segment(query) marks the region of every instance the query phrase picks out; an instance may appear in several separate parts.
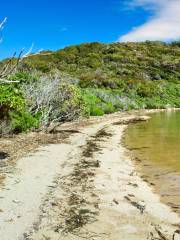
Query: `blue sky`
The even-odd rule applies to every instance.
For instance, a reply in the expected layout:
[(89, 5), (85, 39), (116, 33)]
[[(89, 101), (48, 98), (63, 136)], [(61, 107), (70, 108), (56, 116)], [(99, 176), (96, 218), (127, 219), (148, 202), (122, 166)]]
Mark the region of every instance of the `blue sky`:
[[(14, 51), (18, 51), (23, 48), (28, 49), (34, 42), (34, 51), (41, 49), (47, 50), (48, 49), (58, 49), (68, 45), (77, 44), (84, 42), (89, 42), (98, 41), (102, 42), (125, 41), (140, 41), (144, 31), (140, 30), (147, 24), (158, 17), (158, 15), (164, 7), (161, 3), (167, 3), (167, 0), (129, 0), (131, 1), (123, 0), (58, 0), (14, 0), (16, 1), (8, 0), (0, 2), (0, 20), (7, 16), (8, 20), (3, 30), (3, 41), (0, 45), (0, 58), (12, 55)], [(180, 3), (180, 0), (169, 0), (172, 2)], [(136, 39), (138, 34), (140, 39)]]

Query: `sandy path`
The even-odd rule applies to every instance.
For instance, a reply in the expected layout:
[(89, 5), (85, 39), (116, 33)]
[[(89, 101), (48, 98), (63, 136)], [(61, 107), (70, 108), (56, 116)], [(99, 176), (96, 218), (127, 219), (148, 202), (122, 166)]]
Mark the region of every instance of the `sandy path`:
[(48, 189), (53, 183), (54, 176), (58, 173), (62, 171), (62, 166), (68, 157), (68, 155), (72, 150), (77, 148), (84, 140), (81, 136), (78, 135), (73, 137), (71, 144), (64, 144), (52, 145), (40, 148), (39, 151), (31, 156), (20, 159), (18, 162), (15, 173), (11, 177), (11, 175), (6, 179), (5, 186), (0, 192), (0, 206), (1, 210), (0, 217), (0, 232), (1, 240), (12, 240), (21, 239), (24, 232), (28, 230), (28, 229), (36, 219), (39, 213), (39, 207)]
[[(87, 127), (81, 128), (79, 133), (72, 136), (67, 143), (52, 145), (40, 148), (38, 152), (30, 156), (20, 159), (17, 164), (15, 173), (7, 177), (4, 188), (0, 192), (0, 240), (23, 240), (27, 239), (42, 240), (81, 239), (82, 237), (86, 239), (133, 240), (142, 240), (146, 239), (150, 233), (156, 234), (154, 230), (154, 226), (161, 226), (162, 230), (166, 236), (171, 236), (176, 228), (172, 224), (179, 224), (180, 220), (178, 216), (170, 210), (170, 208), (161, 203), (158, 196), (153, 193), (151, 188), (136, 174), (134, 166), (128, 157), (125, 157), (125, 149), (119, 144), (123, 133), (124, 125), (112, 125), (113, 122), (117, 122), (117, 118), (110, 118)], [(86, 225), (81, 228), (71, 230), (66, 226), (68, 222), (64, 214), (70, 215), (72, 208), (82, 208), (96, 209), (95, 221), (87, 221)], [(83, 176), (88, 171), (89, 175), (84, 179), (76, 179), (77, 175), (77, 167), (82, 158), (92, 163), (99, 163), (98, 167), (90, 167), (80, 174)], [(98, 140), (98, 148), (94, 147), (92, 156), (87, 156), (87, 150), (98, 137), (97, 132), (104, 128), (106, 132), (110, 134), (108, 137), (100, 137)], [(87, 200), (78, 205), (78, 200), (68, 205), (72, 192), (77, 197)], [(85, 188), (82, 191), (82, 185), (86, 182)], [(69, 231), (64, 234), (64, 229)]]
[(41, 148), (38, 153), (34, 154), (32, 156), (20, 159), (17, 165), (17, 168), (13, 176), (9, 176), (6, 180), (4, 189), (0, 191), (0, 205), (1, 209), (0, 218), (0, 235), (2, 240), (15, 240), (20, 238), (23, 234), (32, 224), (37, 216), (39, 212), (39, 207), (41, 203), (42, 199), (46, 192), (49, 185), (51, 185), (54, 175), (56, 172), (61, 170), (61, 165), (65, 160), (70, 150), (68, 145), (64, 144), (59, 146), (55, 145)]

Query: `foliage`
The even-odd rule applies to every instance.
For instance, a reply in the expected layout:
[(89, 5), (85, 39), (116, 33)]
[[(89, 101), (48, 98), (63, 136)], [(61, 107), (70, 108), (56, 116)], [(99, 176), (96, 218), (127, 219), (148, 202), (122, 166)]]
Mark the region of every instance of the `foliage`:
[[(117, 111), (145, 108), (155, 108), (180, 107), (180, 59), (179, 42), (174, 42), (169, 44), (161, 42), (152, 42), (148, 41), (143, 43), (114, 43), (110, 44), (94, 43), (88, 43), (75, 46), (71, 46), (54, 52), (47, 51), (37, 55), (29, 56), (20, 63), (19, 71), (14, 74), (8, 76), (8, 81), (17, 81), (17, 83), (0, 85), (0, 121), (7, 121), (11, 130), (18, 132), (41, 126), (47, 126), (53, 122), (66, 121), (70, 121), (80, 117), (92, 115), (97, 116), (110, 113)], [(9, 60), (0, 63), (1, 68), (3, 68), (3, 64)]]
[(2, 133), (3, 132), (5, 127), (8, 129), (7, 133), (10, 132), (12, 133), (17, 132), (26, 131), (29, 129), (38, 127), (38, 123), (37, 119), (32, 116), (26, 109), (25, 100), (22, 92), (17, 86), (13, 85), (8, 85), (4, 84), (6, 85), (0, 85), (0, 125), (1, 125), (0, 129), (0, 133)]
[(148, 109), (172, 107), (180, 107), (180, 84), (171, 83), (165, 82), (167, 81), (163, 81), (154, 84), (150, 82), (145, 84), (141, 83), (126, 92), (120, 90), (108, 89), (110, 90), (97, 88), (96, 89), (90, 88), (83, 91), (84, 99), (86, 103), (87, 108), (89, 109), (90, 115), (102, 115), (102, 113), (110, 113), (123, 110), (140, 109)]
[(53, 76), (48, 75), (44, 77), (40, 77), (38, 81), (29, 84), (25, 84), (21, 86), (23, 92), (24, 92), (29, 112), (33, 115), (40, 115), (40, 122), (42, 126), (46, 126), (53, 122), (66, 121), (72, 120), (78, 117), (84, 113), (84, 107), (83, 102), (81, 98), (80, 92), (76, 86), (72, 84), (65, 80), (69, 79), (63, 79), (63, 77), (58, 75)]
[(180, 55), (179, 48), (179, 42), (175, 42), (171, 44), (167, 44), (160, 42), (152, 42), (148, 41), (144, 43), (114, 43), (110, 44), (92, 43), (73, 46), (55, 52), (47, 53), (47, 55), (39, 55), (27, 58), (24, 64), (29, 68), (39, 70), (43, 72), (45, 71), (40, 69), (42, 64), (46, 67), (49, 72), (53, 69), (58, 69), (74, 76), (80, 79), (80, 87), (98, 87), (119, 88), (119, 82), (131, 87), (131, 84), (142, 81), (156, 81), (160, 80), (173, 81), (180, 81), (180, 66), (179, 59)]
[(33, 73), (33, 74), (26, 71), (25, 71), (21, 70), (23, 71), (18, 71), (14, 74), (12, 74), (9, 78), (9, 80), (13, 81), (17, 81), (19, 83), (17, 84), (16, 85), (16, 86), (20, 86), (23, 83), (27, 84), (31, 83), (35, 81), (37, 81), (38, 77), (38, 74)]
[(10, 120), (11, 118), (10, 127), (12, 128), (10, 128), (13, 133), (27, 132), (28, 130), (33, 128), (37, 128), (39, 127), (39, 123), (38, 118), (33, 117), (30, 113), (26, 111), (22, 111), (18, 113), (13, 111), (11, 112), (10, 113)]
[(9, 113), (11, 110), (19, 112), (25, 107), (25, 102), (21, 91), (16, 87), (12, 85), (0, 85), (0, 119), (4, 118), (8, 118), (9, 117)]
[(92, 43), (88, 43), (75, 46), (71, 46), (59, 51), (49, 53), (43, 56), (39, 55), (33, 57), (27, 58), (25, 62), (26, 66), (30, 65), (34, 69), (38, 70), (42, 63), (48, 67), (51, 65), (50, 71), (57, 69), (68, 74), (77, 79), (79, 79), (76, 83), (79, 87), (83, 89), (83, 97), (86, 104), (86, 110), (91, 115), (101, 115), (104, 113), (110, 113), (114, 111), (143, 108), (160, 108), (168, 106), (166, 105), (179, 107), (180, 61), (179, 42), (176, 42), (168, 44), (157, 41), (155, 42), (147, 41), (143, 43), (114, 43), (110, 44)]

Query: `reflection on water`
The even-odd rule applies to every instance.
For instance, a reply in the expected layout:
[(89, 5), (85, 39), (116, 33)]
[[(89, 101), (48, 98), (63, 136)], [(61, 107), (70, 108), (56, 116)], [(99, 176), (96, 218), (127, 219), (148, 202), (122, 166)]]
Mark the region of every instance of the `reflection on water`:
[(147, 122), (140, 123), (138, 124), (132, 125), (128, 128), (127, 133), (125, 139), (126, 143), (130, 149), (132, 148), (141, 159), (147, 160), (158, 166), (168, 168), (180, 172), (180, 111), (168, 111), (152, 114), (152, 118)]
[(138, 159), (142, 160), (141, 169), (143, 173), (149, 181), (153, 182), (156, 186), (156, 190), (161, 196), (163, 201), (174, 208), (174, 210), (180, 213), (180, 146), (180, 111), (167, 111), (153, 114), (151, 119), (147, 122), (140, 123), (129, 126), (126, 132), (125, 137), (125, 143), (128, 148), (132, 150), (133, 155)]

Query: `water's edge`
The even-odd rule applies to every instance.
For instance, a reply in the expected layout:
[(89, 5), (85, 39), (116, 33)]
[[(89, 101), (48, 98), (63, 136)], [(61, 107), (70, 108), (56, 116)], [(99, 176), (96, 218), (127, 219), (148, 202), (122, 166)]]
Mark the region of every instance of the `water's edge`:
[[(159, 168), (155, 165), (148, 161), (146, 161), (136, 156), (135, 152), (129, 147), (125, 140), (125, 137), (127, 133), (128, 126), (124, 131), (123, 137), (122, 140), (122, 144), (126, 150), (126, 153), (130, 158), (132, 160), (137, 172), (141, 178), (151, 186), (153, 192), (154, 192), (160, 196), (161, 201), (170, 207), (173, 211), (179, 215), (180, 215), (180, 190), (179, 186), (180, 180), (180, 172), (173, 171), (166, 169)], [(149, 113), (156, 113), (166, 111), (171, 111), (170, 109), (168, 110), (152, 110), (145, 112), (149, 117)], [(137, 115), (141, 115), (142, 113), (137, 111)], [(172, 109), (175, 110), (180, 110), (178, 109)], [(144, 115), (144, 110), (143, 112)]]

